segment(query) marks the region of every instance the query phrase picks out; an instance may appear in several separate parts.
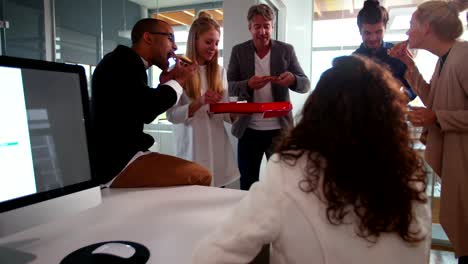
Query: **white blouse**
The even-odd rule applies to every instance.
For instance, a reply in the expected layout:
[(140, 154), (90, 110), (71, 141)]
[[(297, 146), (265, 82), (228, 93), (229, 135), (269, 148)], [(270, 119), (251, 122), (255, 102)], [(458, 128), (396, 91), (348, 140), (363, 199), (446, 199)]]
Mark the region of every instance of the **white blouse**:
[[(234, 156), (234, 151), (223, 122), (229, 122), (229, 114), (209, 114), (209, 105), (204, 105), (194, 113), (192, 117), (189, 117), (189, 105), (191, 101), (184, 91), (184, 93), (177, 104), (167, 111), (168, 120), (174, 124), (174, 130), (176, 142), (176, 155), (181, 158), (193, 161), (207, 168), (213, 175), (212, 186), (225, 186), (237, 180), (240, 176)], [(219, 71), (224, 90), (222, 102), (228, 102), (228, 88), (226, 73), (223, 67), (219, 66)], [(206, 66), (202, 65), (199, 67), (201, 90), (202, 94), (206, 93), (208, 86), (207, 81)]]
[(297, 162), (295, 166), (291, 166), (279, 160), (279, 156), (275, 153), (268, 163), (266, 176), (252, 186), (249, 192), (227, 218), (225, 223), (204, 239), (196, 246), (193, 256), (193, 263), (199, 264), (222, 263), (248, 263), (257, 255), (264, 244), (271, 244), (270, 251), (270, 264), (303, 263), (363, 264), (370, 263), (393, 264), (412, 263), (428, 263), (428, 259), (431, 240), (431, 218), (428, 204), (414, 203), (414, 220), (409, 230), (421, 230), (421, 235), (425, 236), (424, 240), (415, 245), (410, 245), (403, 240), (396, 233), (382, 233), (375, 244), (360, 237), (356, 234), (356, 216), (349, 214), (345, 221), (349, 224), (334, 225), (330, 224), (326, 217), (326, 206), (315, 193), (305, 193), (298, 188), (298, 184), (303, 178), (306, 159), (303, 155)]

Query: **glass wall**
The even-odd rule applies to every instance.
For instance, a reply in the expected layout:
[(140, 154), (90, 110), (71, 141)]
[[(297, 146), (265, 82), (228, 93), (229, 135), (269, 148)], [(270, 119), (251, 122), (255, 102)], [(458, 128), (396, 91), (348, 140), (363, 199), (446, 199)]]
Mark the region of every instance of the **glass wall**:
[(45, 37), (45, 30), (44, 1), (30, 0), (4, 0), (0, 2), (0, 20), (4, 22), (0, 28), (0, 55), (4, 55), (42, 60), (46, 58)]
[(91, 88), (90, 83), (92, 71), (103, 56), (111, 51), (119, 44), (131, 46), (130, 31), (133, 25), (142, 17), (141, 10), (141, 6), (130, 1), (126, 0), (102, 0), (98, 1), (94, 0), (72, 1), (74, 0), (55, 0), (55, 61), (69, 63), (79, 64), (85, 67), (88, 79), (88, 88)]
[(101, 25), (100, 24), (100, 1), (90, 0), (75, 1), (71, 0), (55, 0), (55, 60), (59, 62), (74, 63), (78, 63), (88, 65), (96, 65), (100, 58), (99, 50)]
[[(83, 65), (87, 76), (89, 93), (91, 96), (91, 77), (96, 66), (103, 56), (111, 51), (118, 45), (131, 46), (130, 34), (133, 26), (139, 19), (146, 17), (152, 17), (164, 20), (173, 26), (178, 47), (176, 54), (184, 54), (186, 49), (186, 43), (189, 28), (193, 20), (199, 12), (206, 11), (222, 25), (223, 21), (223, 1), (200, 1), (196, 4), (182, 5), (175, 6), (171, 1), (162, 2), (155, 0), (83, 0), (79, 1), (71, 0), (0, 0), (0, 55), (3, 55)], [(147, 126), (145, 130), (157, 140), (152, 149), (170, 154), (174, 154), (172, 139), (172, 126), (167, 121), (159, 122), (159, 119), (165, 120), (165, 115), (161, 115), (154, 123)], [(148, 71), (150, 86), (157, 87), (160, 71), (157, 67), (153, 67)], [(221, 37), (219, 63), (223, 64), (223, 42)]]
[(84, 0), (80, 1), (68, 0), (2, 0), (0, 4), (0, 22), (8, 21), (6, 25), (0, 23), (0, 54), (10, 56), (78, 64), (84, 66), (90, 83), (91, 75), (96, 65), (104, 55), (112, 50), (119, 44), (130, 46), (130, 31), (135, 22), (148, 15), (146, 7), (129, 0)]

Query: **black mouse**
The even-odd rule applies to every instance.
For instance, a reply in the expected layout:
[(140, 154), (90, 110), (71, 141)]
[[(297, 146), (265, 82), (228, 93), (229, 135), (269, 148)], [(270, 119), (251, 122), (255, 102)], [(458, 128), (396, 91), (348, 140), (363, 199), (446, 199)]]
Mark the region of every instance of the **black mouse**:
[(60, 264), (76, 264), (80, 263), (99, 264), (107, 263), (120, 264), (140, 264), (147, 263), (150, 253), (146, 247), (137, 243), (129, 241), (110, 241), (106, 242), (103, 242), (87, 246), (79, 249), (71, 253), (62, 260)]

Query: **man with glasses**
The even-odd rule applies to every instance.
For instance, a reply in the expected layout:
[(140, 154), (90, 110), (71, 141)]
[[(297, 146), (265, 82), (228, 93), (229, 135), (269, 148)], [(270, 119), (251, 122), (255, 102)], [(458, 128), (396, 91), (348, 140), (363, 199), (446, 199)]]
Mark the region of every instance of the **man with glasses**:
[[(175, 57), (176, 47), (173, 30), (169, 24), (161, 20), (146, 18), (137, 22), (131, 31), (132, 48), (121, 45), (104, 57), (94, 71), (92, 81), (92, 92), (91, 105), (94, 135), (92, 149), (96, 159), (96, 171), (98, 180), (102, 184), (108, 182), (118, 175), (136, 154), (147, 150), (153, 145), (154, 140), (150, 135), (143, 133), (143, 125), (151, 122), (160, 114), (164, 112), (178, 101), (183, 91), (184, 84), (195, 72), (197, 65), (182, 64), (177, 58), (175, 67), (170, 71), (168, 71), (169, 64), (168, 59)], [(148, 81), (146, 72), (153, 64), (162, 70), (161, 83), (156, 89), (148, 86)]]

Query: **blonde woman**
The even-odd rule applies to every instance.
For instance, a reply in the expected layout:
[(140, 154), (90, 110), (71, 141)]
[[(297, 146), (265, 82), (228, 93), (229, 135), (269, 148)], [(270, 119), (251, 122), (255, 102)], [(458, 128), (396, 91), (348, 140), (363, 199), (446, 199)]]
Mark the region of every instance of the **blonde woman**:
[[(440, 222), (448, 236), (453, 246), (460, 263), (468, 263), (468, 196), (466, 190), (468, 186), (468, 66), (467, 62), (468, 54), (468, 42), (459, 40), (464, 28), (459, 18), (459, 11), (467, 9), (467, 0), (454, 2), (436, 1), (429, 1), (419, 5), (416, 11), (412, 15), (410, 27), (407, 33), (409, 37), (408, 42), (398, 46), (391, 51), (391, 55), (405, 62), (408, 68), (405, 77), (419, 96), (426, 107), (413, 109), (409, 115), (410, 121), (417, 126), (423, 126), (427, 133), (425, 159), (442, 180), (440, 215)], [(440, 57), (429, 85), (425, 83), (406, 47), (424, 49)]]
[(213, 176), (212, 186), (226, 186), (239, 178), (239, 173), (234, 158), (233, 149), (224, 126), (225, 121), (230, 122), (229, 115), (220, 114), (212, 115), (208, 113), (210, 103), (227, 102), (228, 98), (226, 71), (218, 63), (218, 46), (220, 38), (220, 25), (205, 13), (201, 13), (199, 18), (194, 21), (189, 31), (187, 46), (187, 56), (198, 63), (198, 73), (187, 82), (185, 91), (178, 103), (167, 112), (168, 120), (175, 124), (176, 146), (177, 156), (200, 164), (209, 169)]

